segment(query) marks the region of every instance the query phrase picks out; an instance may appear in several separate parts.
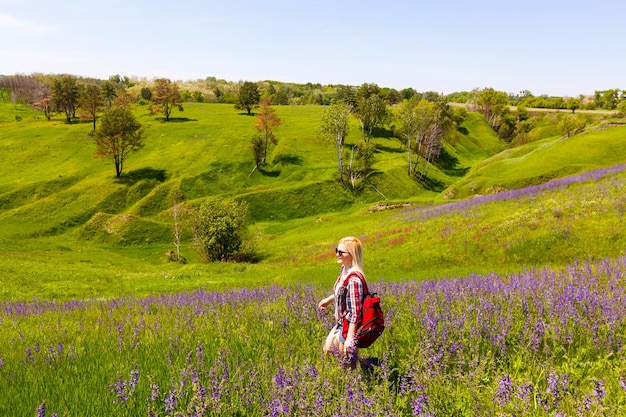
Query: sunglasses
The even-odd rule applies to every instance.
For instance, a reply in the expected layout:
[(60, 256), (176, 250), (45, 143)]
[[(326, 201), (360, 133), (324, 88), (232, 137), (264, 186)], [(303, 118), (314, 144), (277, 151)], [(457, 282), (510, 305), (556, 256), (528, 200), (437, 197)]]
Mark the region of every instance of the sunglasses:
[(336, 255), (343, 256), (349, 254), (349, 252), (339, 250), (338, 248), (335, 248), (335, 251)]

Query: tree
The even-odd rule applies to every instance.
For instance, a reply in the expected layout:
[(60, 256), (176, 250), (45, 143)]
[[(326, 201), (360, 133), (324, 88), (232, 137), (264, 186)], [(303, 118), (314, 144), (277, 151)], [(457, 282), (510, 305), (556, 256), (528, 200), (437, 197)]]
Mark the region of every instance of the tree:
[(397, 114), (398, 126), (395, 132), (407, 143), (408, 175), (416, 173), (419, 166), (417, 162), (413, 163), (412, 152), (425, 160), (420, 171), (419, 180), (427, 174), (428, 166), (440, 156), (443, 145), (443, 138), (455, 124), (462, 122), (465, 116), (464, 112), (455, 113), (451, 111), (443, 96), (429, 97), (431, 100), (421, 99), (419, 95), (414, 95), (412, 99), (403, 101)]
[(263, 161), (264, 153), (264, 138), (259, 134), (257, 134), (252, 137), (250, 148), (252, 152), (255, 165), (254, 169), (250, 172), (249, 176), (260, 166)]
[(115, 108), (105, 113), (101, 118), (99, 129), (95, 131), (94, 139), (96, 143), (96, 152), (94, 156), (101, 157), (112, 158), (114, 162), (116, 171), (116, 177), (120, 178), (125, 160), (132, 154), (140, 150), (143, 146), (144, 133), (140, 124), (135, 118), (131, 111), (125, 108)]
[(152, 91), (149, 87), (145, 86), (141, 88), (140, 93), (141, 98), (145, 100), (151, 100), (152, 98)]
[(445, 136), (454, 126), (454, 120), (447, 103), (444, 97), (440, 96), (435, 102), (427, 102), (433, 105), (427, 117), (429, 122), (418, 154), (424, 158), (423, 168), (420, 172), (418, 181), (427, 176), (429, 166), (438, 159), (443, 148), (443, 140)]
[(259, 103), (260, 99), (260, 95), (257, 84), (252, 82), (247, 81), (242, 84), (239, 90), (238, 101), (234, 108), (241, 110), (246, 110), (248, 115), (250, 115), (252, 108), (256, 107)]
[(349, 104), (340, 101), (335, 103), (330, 106), (323, 112), (319, 131), (323, 138), (328, 138), (334, 142), (337, 155), (340, 182), (343, 182), (343, 175), (344, 171), (343, 164), (343, 147), (345, 138), (349, 132), (349, 126), (350, 108)]
[(270, 105), (270, 97), (265, 97), (260, 100), (260, 110), (256, 116), (257, 118), (257, 122), (254, 127), (259, 132), (262, 137), (264, 142), (263, 151), (263, 156), (261, 162), (265, 163), (267, 159), (267, 153), (270, 142), (277, 144), (277, 139), (273, 131), (283, 122), (277, 115), (275, 110)]
[(91, 84), (86, 86), (83, 90), (79, 100), (81, 111), (83, 118), (93, 121), (93, 130), (96, 131), (96, 122), (97, 114), (102, 106), (101, 92), (100, 88), (96, 85)]
[(582, 104), (581, 99), (579, 98), (568, 98), (565, 102), (565, 104), (566, 108), (572, 111), (572, 114), (574, 114), (576, 110), (580, 108)]
[(596, 91), (594, 94), (595, 102), (597, 107), (603, 109), (608, 110), (612, 110), (616, 108), (618, 104), (619, 98), (620, 89), (610, 89), (608, 90), (600, 91)]
[(616, 109), (618, 113), (617, 114), (622, 117), (626, 115), (626, 100), (624, 99), (622, 99), (622, 100), (617, 107), (617, 109)]
[(43, 111), (46, 119), (50, 120), (53, 106), (50, 89), (50, 85), (42, 81), (40, 85), (35, 96), (35, 100), (32, 106)]
[(175, 257), (172, 253), (170, 258), (176, 260), (178, 264), (186, 263), (185, 257), (181, 255), (181, 243), (183, 235), (183, 230), (182, 226), (183, 220), (187, 215), (189, 210), (185, 201), (180, 201), (180, 196), (178, 192), (176, 192), (172, 195), (171, 202), (172, 203), (171, 212), (173, 221), (172, 230), (173, 238), (176, 249)]
[(132, 105), (135, 101), (136, 97), (128, 92), (127, 90), (123, 89), (118, 92), (112, 105), (116, 108), (120, 108), (131, 109)]
[(385, 103), (389, 105), (393, 105), (399, 103), (403, 98), (400, 93), (396, 89), (385, 87), (383, 88), (382, 88), (379, 95), (384, 99)]
[(115, 86), (112, 81), (106, 80), (108, 81), (103, 82), (101, 88), (102, 94), (102, 98), (104, 101), (107, 108), (111, 108), (117, 96), (117, 90)]
[[(422, 150), (425, 146), (427, 140), (427, 136), (434, 122), (436, 113), (434, 103), (421, 98), (416, 105), (417, 120), (416, 121), (417, 126), (416, 129), (415, 143), (413, 149), (418, 156), (423, 156), (424, 154)], [(417, 165), (413, 168), (416, 169)]]
[(480, 111), (485, 117), (488, 124), (497, 132), (501, 122), (501, 118), (508, 109), (509, 103), (508, 95), (503, 92), (497, 91), (491, 88), (487, 88), (477, 93), (477, 99), (476, 103)]
[(207, 261), (227, 261), (236, 259), (239, 252), (241, 252), (248, 222), (248, 206), (244, 203), (229, 199), (206, 198), (193, 213), (192, 228), (194, 240), (203, 259)]
[(53, 106), (57, 111), (64, 112), (66, 116), (66, 122), (70, 123), (75, 114), (80, 93), (76, 78), (66, 75), (54, 79), (52, 85), (51, 94)]
[(152, 97), (153, 102), (152, 111), (163, 113), (165, 117), (165, 121), (169, 121), (169, 118), (175, 106), (179, 111), (183, 111), (182, 100), (183, 102), (179, 89), (178, 84), (172, 82), (168, 79), (161, 78), (156, 80)]
[(568, 138), (583, 131), (586, 126), (586, 120), (583, 116), (577, 115), (567, 115), (562, 117), (558, 124), (558, 127), (561, 133), (565, 135)]
[(272, 102), (278, 105), (288, 105), (290, 100), (294, 95), (294, 94), (290, 85), (280, 85), (279, 89), (273, 94)]
[(410, 100), (413, 96), (417, 95), (417, 93), (415, 89), (411, 88), (406, 88), (400, 91), (401, 99), (406, 100)]
[(342, 102), (349, 106), (351, 112), (355, 110), (357, 105), (355, 89), (353, 87), (344, 85), (338, 85), (336, 88), (335, 102), (337, 103)]
[(348, 177), (353, 188), (356, 188), (356, 181), (363, 175), (367, 175), (370, 171), (375, 158), (376, 147), (372, 143), (363, 141), (361, 144), (352, 146), (350, 154), (350, 159), (348, 169)]
[(399, 123), (396, 129), (396, 134), (405, 141), (407, 149), (408, 173), (410, 175), (412, 171), (412, 158), (411, 153), (412, 146), (411, 146), (413, 138), (415, 138), (419, 129), (419, 117), (417, 109), (417, 96), (413, 95), (411, 99), (407, 100), (405, 99), (400, 105), (396, 117)]
[(33, 103), (34, 107), (44, 112), (46, 119), (50, 120), (51, 116), (52, 108), (52, 104), (51, 99), (48, 95)]
[(385, 101), (380, 95), (380, 88), (375, 84), (367, 84), (367, 83), (358, 88), (356, 95), (356, 108), (354, 112), (360, 123), (363, 138), (366, 142), (371, 138), (373, 129), (382, 125), (390, 118), (390, 114), (387, 108)]

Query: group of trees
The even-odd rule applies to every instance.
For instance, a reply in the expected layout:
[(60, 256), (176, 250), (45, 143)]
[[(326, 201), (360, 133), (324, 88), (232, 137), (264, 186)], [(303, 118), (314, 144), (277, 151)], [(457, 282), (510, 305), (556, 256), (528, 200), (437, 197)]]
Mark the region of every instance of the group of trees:
[[(323, 113), (319, 129), (321, 136), (333, 142), (337, 155), (339, 179), (343, 183), (345, 173), (354, 188), (357, 179), (365, 175), (370, 171), (374, 157), (374, 148), (370, 140), (376, 129), (380, 129), (392, 119), (392, 114), (385, 100), (385, 96), (382, 89), (375, 84), (366, 83), (357, 88), (346, 86), (340, 86), (337, 91), (337, 95), (333, 103)], [(353, 115), (359, 122), (362, 139), (362, 143), (356, 144), (349, 148), (348, 165), (347, 170), (344, 164), (344, 141), (349, 132), (349, 119)]]
[[(393, 133), (406, 146), (407, 154), (408, 175), (413, 176), (420, 182), (427, 176), (428, 167), (439, 158), (448, 134), (463, 121), (466, 113), (465, 108), (450, 109), (444, 96), (431, 92), (422, 94), (415, 93), (402, 101), (393, 113), (386, 104), (381, 89), (375, 84), (366, 83), (357, 88), (343, 87), (338, 90), (337, 99), (323, 113), (319, 130), (322, 137), (334, 143), (337, 156), (339, 178), (342, 183), (346, 173), (353, 187), (357, 179), (369, 173), (374, 160), (375, 148), (369, 141), (376, 129), (383, 129), (394, 121)], [(350, 147), (347, 156), (344, 141), (348, 134), (350, 117), (355, 117), (359, 122), (363, 141)], [(347, 169), (345, 165), (346, 158), (349, 162)]]
[[(132, 98), (124, 91), (129, 81), (116, 75), (105, 81), (78, 78), (70, 75), (48, 76), (18, 76), (0, 78), (0, 87), (11, 99), (14, 103), (23, 102), (43, 111), (46, 118), (50, 119), (54, 111), (63, 114), (67, 124), (76, 119), (92, 123), (92, 134), (96, 147), (94, 156), (112, 159), (115, 167), (116, 177), (120, 177), (123, 170), (124, 162), (129, 156), (143, 147), (144, 132), (130, 108)], [(100, 127), (95, 123), (99, 117)]]
[[(352, 94), (353, 86), (285, 83), (277, 81), (232, 82), (211, 77), (192, 81), (171, 81), (163, 78), (151, 80), (115, 75), (106, 80), (76, 77), (71, 75), (18, 74), (0, 77), (0, 92), (15, 102), (24, 102), (42, 109), (48, 118), (54, 112), (64, 113), (69, 120), (78, 117), (82, 120), (93, 121), (93, 111), (87, 111), (77, 114), (77, 109), (89, 108), (94, 101), (84, 104), (82, 96), (95, 97), (94, 87), (99, 88), (101, 93), (99, 106), (110, 107), (121, 94), (125, 94), (127, 101), (150, 104), (154, 111), (169, 119), (172, 109), (181, 109), (184, 102), (210, 102), (234, 104), (250, 113), (262, 97), (270, 97), (272, 105), (294, 105), (309, 104), (328, 105), (337, 101), (345, 101), (345, 94)], [(616, 110), (626, 114), (626, 90), (618, 89), (596, 91), (592, 96), (565, 97), (535, 96), (527, 89), (515, 94), (502, 92), (509, 105), (527, 108), (541, 108), (577, 110)], [(374, 97), (369, 104), (375, 108), (382, 103), (393, 106), (418, 94), (412, 87), (399, 90), (367, 84), (377, 91), (361, 90), (359, 100)], [(485, 90), (475, 89), (471, 91), (452, 93), (445, 96), (448, 102), (465, 103), (475, 103), (478, 95)], [(366, 114), (362, 118), (364, 131), (368, 128), (369, 121)], [(92, 91), (85, 91), (89, 85)]]
[[(409, 100), (405, 100), (400, 106), (397, 115), (398, 124), (396, 130), (396, 135), (404, 141), (407, 149), (407, 163), (409, 175), (416, 175), (420, 181), (427, 176), (429, 166), (440, 157), (446, 136), (455, 128), (462, 123), (468, 111), (464, 107), (450, 108), (444, 97), (440, 96), (429, 95), (422, 97), (416, 95)], [(413, 153), (418, 159), (413, 161)], [(422, 163), (418, 163), (421, 158)]]
[[(606, 110), (610, 111), (615, 110), (626, 115), (626, 90), (618, 89), (610, 89), (608, 90), (596, 90), (593, 95), (580, 95), (576, 97), (564, 97), (543, 95), (535, 96), (528, 90), (524, 90), (516, 94), (512, 94), (503, 92), (499, 92), (506, 97), (507, 105), (525, 108), (535, 108), (561, 110), (570, 110), (574, 112), (579, 109), (584, 110)], [(485, 90), (494, 90), (489, 88), (483, 89), (475, 89), (471, 91), (453, 93), (446, 95), (448, 102), (459, 103), (476, 103), (477, 98), (480, 93)]]
[[(475, 92), (470, 108), (483, 114), (487, 122), (500, 137), (509, 142), (515, 140), (520, 143), (524, 143), (524, 137), (535, 127), (535, 121), (525, 104), (536, 105), (535, 98), (527, 94), (517, 101), (517, 106), (512, 109), (510, 97), (505, 93), (488, 88)], [(586, 125), (586, 120), (583, 116), (574, 114), (577, 109), (581, 108), (581, 99), (561, 100), (565, 109), (571, 110), (572, 114), (561, 117), (559, 123), (559, 130), (568, 137), (583, 130)], [(626, 99), (622, 105), (622, 112), (626, 114)]]

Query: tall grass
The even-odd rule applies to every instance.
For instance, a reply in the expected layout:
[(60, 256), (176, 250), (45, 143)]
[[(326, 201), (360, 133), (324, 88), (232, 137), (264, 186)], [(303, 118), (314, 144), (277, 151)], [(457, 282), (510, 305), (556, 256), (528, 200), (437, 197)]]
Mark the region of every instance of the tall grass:
[(378, 342), (362, 354), (379, 358), (379, 366), (346, 371), (339, 360), (322, 355), (320, 344), (331, 324), (331, 315), (316, 310), (316, 302), (330, 289), (308, 285), (276, 286), (220, 292), (201, 291), (144, 298), (122, 298), (111, 301), (3, 303), (0, 333), (5, 342), (0, 348), (0, 413), (15, 416), (47, 415), (134, 416), (291, 415), (406, 416), (462, 415), (573, 416), (619, 416), (626, 412), (626, 360), (623, 335), (626, 329), (625, 288), (626, 258), (591, 263), (577, 262), (562, 268), (531, 269), (515, 274), (493, 274), (425, 281), (381, 282), (371, 286), (383, 296), (388, 328)]

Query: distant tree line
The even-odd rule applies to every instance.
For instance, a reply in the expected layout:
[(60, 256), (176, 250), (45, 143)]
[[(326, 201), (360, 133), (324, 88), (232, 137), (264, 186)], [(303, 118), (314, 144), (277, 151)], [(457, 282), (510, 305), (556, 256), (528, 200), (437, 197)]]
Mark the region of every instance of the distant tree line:
[[(115, 75), (106, 80), (87, 78), (64, 74), (33, 74), (27, 75), (18, 74), (0, 76), (0, 91), (4, 97), (13, 101), (32, 105), (48, 113), (64, 113), (66, 117), (75, 118), (77, 109), (83, 106), (79, 101), (83, 95), (95, 96), (94, 91), (86, 92), (88, 85), (100, 88), (103, 105), (111, 106), (115, 98), (122, 92), (132, 101), (141, 104), (152, 104), (155, 100), (162, 100), (163, 95), (158, 93), (163, 87), (164, 80), (175, 92), (170, 91), (177, 99), (176, 103), (160, 102), (165, 117), (169, 118), (168, 109), (177, 108), (185, 102), (199, 102), (240, 104), (240, 94), (258, 94), (257, 104), (260, 97), (270, 97), (272, 105), (329, 105), (334, 102), (344, 100), (345, 94), (357, 87), (344, 85), (322, 85), (318, 83), (295, 84), (276, 81), (242, 81), (234, 82), (212, 77), (190, 81), (173, 81), (162, 78), (154, 80)], [(517, 94), (503, 93), (509, 105), (530, 108), (540, 108), (574, 110), (617, 110), (626, 111), (626, 90), (618, 89), (595, 91), (593, 96), (564, 97), (534, 96), (530, 91), (524, 90)], [(413, 88), (398, 89), (376, 86), (375, 98), (388, 106), (393, 106), (418, 94)], [(445, 95), (446, 101), (456, 103), (473, 103), (481, 90), (476, 89), (468, 92), (459, 92)], [(367, 99), (373, 92), (364, 92)], [(244, 106), (245, 111), (251, 111), (253, 107), (248, 108)], [(253, 84), (256, 91), (250, 91)], [(83, 114), (81, 118), (87, 118), (87, 114)], [(371, 105), (379, 104), (372, 101)]]

